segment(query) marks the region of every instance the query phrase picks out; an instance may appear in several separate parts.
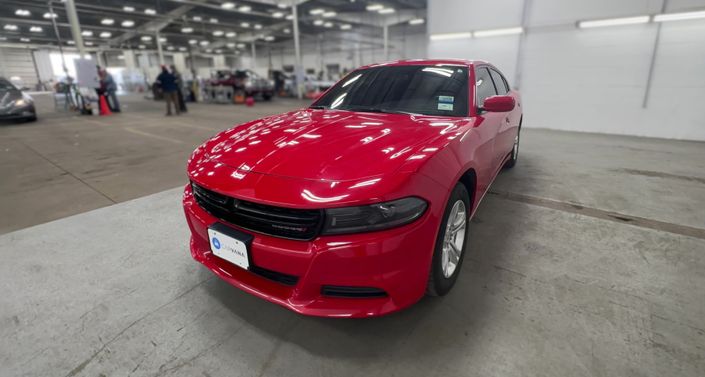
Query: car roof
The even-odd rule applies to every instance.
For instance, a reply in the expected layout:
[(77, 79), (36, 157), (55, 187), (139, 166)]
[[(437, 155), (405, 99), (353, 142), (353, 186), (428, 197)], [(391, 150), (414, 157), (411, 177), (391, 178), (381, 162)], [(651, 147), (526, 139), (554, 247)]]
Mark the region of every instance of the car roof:
[(400, 60), (381, 63), (372, 64), (363, 66), (357, 69), (370, 68), (384, 66), (398, 66), (421, 65), (451, 65), (471, 67), (478, 64), (491, 64), (485, 61), (479, 60), (450, 59), (409, 59), (407, 60)]

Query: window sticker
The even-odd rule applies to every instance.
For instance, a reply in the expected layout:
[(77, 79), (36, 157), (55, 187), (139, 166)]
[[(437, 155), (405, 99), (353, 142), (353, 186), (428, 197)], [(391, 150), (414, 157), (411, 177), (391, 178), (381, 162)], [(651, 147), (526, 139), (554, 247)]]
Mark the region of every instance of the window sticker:
[(451, 103), (438, 103), (438, 110), (449, 111), (453, 111), (453, 104)]
[(438, 101), (440, 103), (454, 103), (454, 97), (452, 96), (439, 96)]
[(447, 111), (453, 111), (454, 105), (454, 97), (452, 96), (439, 96), (438, 99), (438, 107), (437, 105), (438, 110)]

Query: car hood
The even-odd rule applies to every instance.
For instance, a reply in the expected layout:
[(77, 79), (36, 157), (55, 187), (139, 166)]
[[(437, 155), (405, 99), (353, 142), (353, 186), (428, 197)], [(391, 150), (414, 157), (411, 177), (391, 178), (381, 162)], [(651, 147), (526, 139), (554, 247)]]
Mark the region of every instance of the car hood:
[[(424, 158), (419, 153), (430, 145), (447, 140), (447, 134), (461, 127), (467, 120), (460, 118), (444, 118), (425, 116), (306, 109), (261, 119), (223, 132), (202, 146), (200, 160), (213, 160), (243, 171), (294, 178), (333, 181), (356, 180), (395, 172), (409, 160)], [(439, 150), (437, 146), (429, 150)]]
[(13, 89), (0, 89), (0, 108), (9, 107), (15, 101), (23, 97), (21, 91)]

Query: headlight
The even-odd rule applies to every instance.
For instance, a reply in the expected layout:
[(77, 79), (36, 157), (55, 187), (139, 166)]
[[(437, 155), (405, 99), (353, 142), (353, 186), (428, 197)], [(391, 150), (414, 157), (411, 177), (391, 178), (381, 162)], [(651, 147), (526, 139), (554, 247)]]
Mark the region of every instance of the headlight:
[(393, 201), (365, 206), (337, 208), (325, 209), (325, 221), (322, 232), (323, 235), (367, 232), (391, 228), (407, 224), (419, 218), (424, 212), (427, 207), (427, 203), (422, 199), (414, 197), (409, 197)]
[(21, 107), (27, 105), (29, 102), (25, 99), (20, 99), (14, 102), (14, 106), (19, 107)]

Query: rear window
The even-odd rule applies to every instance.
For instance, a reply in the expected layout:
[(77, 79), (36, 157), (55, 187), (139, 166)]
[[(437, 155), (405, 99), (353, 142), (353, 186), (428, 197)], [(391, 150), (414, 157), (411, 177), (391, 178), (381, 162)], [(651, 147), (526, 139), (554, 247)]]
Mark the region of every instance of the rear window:
[(468, 67), (454, 66), (437, 66), (411, 65), (409, 66), (383, 66), (359, 70), (352, 73), (339, 82), (312, 106), (316, 107), (363, 112), (394, 112), (441, 116), (463, 117), (468, 115)]

